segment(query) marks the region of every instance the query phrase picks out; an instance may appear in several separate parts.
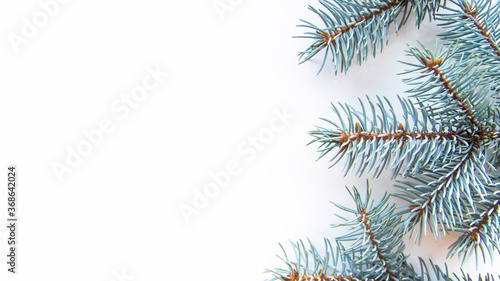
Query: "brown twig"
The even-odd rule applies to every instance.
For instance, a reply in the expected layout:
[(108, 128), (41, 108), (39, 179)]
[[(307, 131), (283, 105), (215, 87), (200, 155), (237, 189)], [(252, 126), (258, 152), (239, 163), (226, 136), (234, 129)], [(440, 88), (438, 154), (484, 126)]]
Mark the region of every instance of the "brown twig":
[(360, 23), (364, 21), (368, 20), (378, 15), (382, 14), (382, 13), (395, 7), (401, 3), (407, 0), (396, 0), (390, 2), (386, 5), (377, 10), (369, 12), (365, 15), (360, 17), (354, 23), (346, 25), (344, 28), (339, 29), (335, 32), (330, 33), (326, 33), (321, 31), (316, 32), (324, 37), (320, 40), (323, 41), (315, 47), (318, 47), (322, 45), (332, 43), (335, 49), (336, 45), (335, 38), (340, 35), (346, 33), (356, 26)]

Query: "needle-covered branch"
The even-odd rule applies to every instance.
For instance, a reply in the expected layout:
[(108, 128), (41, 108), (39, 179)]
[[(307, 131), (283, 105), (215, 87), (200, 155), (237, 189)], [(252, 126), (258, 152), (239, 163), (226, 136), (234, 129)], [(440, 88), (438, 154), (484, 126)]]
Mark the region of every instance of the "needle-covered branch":
[(498, 93), (500, 83), (500, 49), (499, 45), (500, 33), (498, 27), (500, 23), (500, 2), (496, 1), (480, 0), (473, 0), (469, 1), (459, 0), (451, 0), (455, 7), (445, 7), (446, 13), (441, 14), (437, 18), (440, 24), (445, 30), (439, 37), (449, 44), (456, 44), (457, 51), (454, 57), (459, 60), (465, 60), (464, 65), (482, 65), (484, 69), (484, 79), (486, 79), (484, 85), (491, 85), (492, 91)]
[(306, 50), (299, 53), (301, 63), (309, 60), (321, 51), (325, 50), (323, 59), (319, 72), (323, 69), (329, 53), (331, 53), (335, 71), (347, 72), (353, 60), (357, 60), (358, 64), (367, 59), (370, 52), (374, 57), (378, 50), (382, 51), (384, 45), (388, 42), (391, 24), (394, 24), (396, 32), (406, 21), (413, 10), (418, 25), (424, 20), (427, 14), (432, 19), (439, 8), (442, 0), (423, 0), (419, 1), (401, 0), (377, 0), (373, 1), (363, 0), (350, 1), (344, 0), (318, 0), (322, 8), (308, 7), (321, 19), (322, 27), (309, 21), (301, 20), (302, 24), (298, 26), (309, 29), (301, 36), (296, 38), (306, 38), (315, 40)]
[[(294, 247), (299, 263), (285, 259), (289, 268), (274, 276), (276, 280), (432, 280), (429, 273), (433, 270), (437, 279), (452, 280), (447, 271), (442, 271), (431, 263), (431, 270), (421, 261), (421, 270), (419, 275), (407, 263), (401, 236), (408, 234), (418, 241), (429, 232), (437, 239), (448, 232), (457, 232), (461, 235), (449, 248), (448, 257), (459, 255), (464, 262), (474, 255), (477, 263), (481, 256), (484, 262), (500, 254), (500, 176), (497, 171), (500, 162), (500, 1), (478, 0), (452, 0), (447, 2), (438, 0), (319, 0), (321, 8), (308, 7), (323, 23), (319, 25), (312, 21), (303, 21), (301, 26), (309, 30), (301, 37), (314, 40), (308, 48), (299, 54), (302, 63), (323, 52), (322, 70), (330, 54), (336, 71), (346, 72), (354, 60), (360, 63), (380, 51), (387, 44), (391, 27), (397, 31), (411, 16), (415, 16), (418, 27), (428, 15), (430, 20), (438, 20), (438, 26), (443, 29), (434, 52), (423, 46), (409, 46), (407, 51), (410, 61), (402, 62), (409, 66), (402, 81), (410, 87), (407, 98), (398, 97), (398, 101), (377, 97), (373, 102), (368, 98), (357, 106), (340, 103), (331, 103), (335, 118), (321, 118), (328, 124), (310, 132), (321, 159), (329, 154), (332, 166), (343, 160), (345, 174), (352, 172), (359, 176), (371, 171), (376, 177), (390, 168), (392, 177), (399, 177), (397, 186), (399, 191), (395, 196), (406, 202), (395, 213), (386, 196), (378, 205), (362, 199), (357, 189), (350, 191), (357, 207), (353, 209), (336, 205), (354, 217), (340, 224), (349, 228), (350, 232), (336, 239), (338, 246), (335, 251), (330, 247), (324, 258), (320, 258), (312, 243), (309, 250), (298, 244)], [(314, 255), (314, 262), (309, 265), (300, 264), (309, 255)], [(487, 275), (483, 280), (493, 280), (493, 275)], [(468, 281), (472, 278), (464, 274), (462, 279)]]
[[(431, 260), (429, 265), (421, 259), (417, 270), (409, 263), (404, 252), (403, 233), (401, 226), (401, 217), (395, 211), (395, 206), (389, 203), (389, 195), (385, 194), (379, 201), (372, 201), (371, 196), (371, 190), (367, 188), (364, 198), (357, 189), (349, 190), (355, 205), (351, 208), (334, 204), (340, 209), (350, 214), (350, 218), (342, 218), (344, 222), (333, 226), (349, 228), (350, 233), (336, 239), (336, 247), (333, 246), (329, 239), (324, 239), (323, 255), (311, 241), (292, 243), (294, 257), (290, 258), (283, 246), (283, 253), (280, 258), (285, 267), (266, 271), (273, 276), (268, 281), (388, 281), (392, 280), (411, 281), (420, 281), (443, 280), (447, 281), (474, 280), (468, 275), (464, 273), (461, 279), (457, 275), (449, 273), (447, 266), (443, 269), (435, 265)], [(494, 280), (493, 275), (486, 275), (484, 279), (480, 276), (477, 280)]]
[(417, 99), (425, 106), (421, 109), (430, 113), (436, 122), (452, 127), (455, 131), (468, 131), (481, 137), (492, 128), (486, 128), (491, 114), (491, 100), (492, 94), (489, 90), (490, 86), (485, 82), (483, 69), (476, 64), (470, 64), (465, 60), (454, 60), (457, 49), (451, 46), (444, 51), (441, 46), (437, 46), (437, 51), (433, 53), (425, 47), (418, 48), (410, 45), (408, 54), (416, 59), (415, 63), (403, 62), (412, 67), (403, 74), (409, 74), (413, 76), (402, 81), (413, 87), (409, 92), (411, 97)]
[[(458, 225), (457, 231), (463, 233), (455, 243), (450, 246), (449, 256), (456, 254), (461, 255), (464, 262), (473, 254), (476, 258), (476, 264), (481, 253), (484, 262), (486, 262), (486, 258), (493, 259), (495, 253), (500, 252), (499, 238), (500, 240), (500, 231), (498, 227), (500, 224), (500, 182), (490, 184), (484, 185), (487, 192), (486, 196), (475, 198), (476, 203), (473, 208), (469, 208), (470, 212), (466, 216), (464, 220)], [(497, 180), (499, 176), (491, 176)]]
[[(361, 175), (365, 172), (375, 170), (375, 177), (392, 165), (393, 177), (400, 173), (407, 175), (417, 174), (424, 167), (432, 168), (450, 160), (453, 154), (460, 153), (467, 149), (468, 143), (463, 132), (453, 131), (453, 128), (440, 126), (424, 111), (420, 110), (409, 101), (401, 98), (399, 100), (403, 114), (398, 120), (394, 109), (388, 100), (377, 98), (376, 104), (367, 99), (367, 107), (360, 99), (360, 110), (348, 105), (332, 105), (332, 109), (337, 116), (339, 121), (335, 122), (323, 119), (333, 126), (328, 129), (320, 127), (310, 133), (314, 138), (311, 143), (319, 143), (319, 159), (330, 153), (334, 154), (331, 160), (334, 166), (342, 157), (346, 159), (344, 168), (346, 173), (351, 170), (355, 170), (356, 175)], [(440, 154), (442, 157), (433, 157)]]

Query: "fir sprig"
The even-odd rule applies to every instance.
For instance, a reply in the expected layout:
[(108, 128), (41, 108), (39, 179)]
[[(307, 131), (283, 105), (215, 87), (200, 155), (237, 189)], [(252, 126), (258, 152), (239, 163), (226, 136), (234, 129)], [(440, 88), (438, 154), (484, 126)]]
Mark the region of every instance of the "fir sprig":
[[(283, 256), (279, 258), (284, 262), (285, 267), (266, 271), (273, 276), (268, 280), (298, 281), (349, 281), (416, 280), (420, 281), (427, 280), (461, 280), (457, 275), (450, 274), (447, 268), (442, 269), (431, 261), (429, 265), (420, 258), (419, 270), (415, 269), (413, 265), (408, 262), (408, 257), (404, 252), (403, 233), (401, 226), (401, 217), (395, 211), (395, 206), (390, 204), (389, 195), (385, 194), (381, 200), (376, 202), (371, 199), (371, 190), (367, 188), (366, 195), (364, 199), (357, 189), (348, 190), (354, 202), (355, 208), (351, 208), (335, 204), (340, 209), (350, 214), (353, 217), (346, 219), (341, 217), (345, 222), (331, 226), (338, 227), (345, 227), (350, 230), (349, 234), (339, 237), (335, 241), (336, 247), (333, 247), (330, 239), (324, 239), (324, 255), (320, 254), (316, 246), (308, 240), (307, 247), (303, 241), (292, 244), (294, 259), (289, 258), (286, 250), (280, 245), (283, 251)], [(473, 280), (470, 275), (463, 273), (462, 280)], [(493, 275), (486, 275), (485, 280), (494, 280)], [(481, 276), (477, 280), (484, 280)]]
[[(442, 270), (431, 262), (429, 266), (421, 260), (419, 273), (410, 265), (404, 252), (403, 236), (409, 234), (419, 243), (429, 230), (436, 239), (449, 232), (457, 232), (461, 235), (449, 248), (448, 257), (459, 255), (464, 263), (474, 254), (477, 264), (480, 256), (486, 262), (500, 252), (500, 175), (496, 172), (500, 164), (500, 3), (486, 0), (451, 0), (449, 6), (441, 0), (319, 0), (321, 8), (308, 7), (324, 23), (322, 27), (304, 20), (300, 26), (308, 29), (301, 38), (313, 39), (312, 45), (299, 54), (301, 64), (324, 51), (320, 72), (325, 67), (327, 58), (331, 53), (335, 72), (347, 72), (355, 58), (359, 64), (366, 59), (370, 53), (374, 56), (388, 41), (391, 24), (397, 32), (411, 15), (415, 16), (417, 27), (428, 16), (444, 29), (434, 52), (423, 46), (409, 46), (407, 53), (413, 60), (403, 62), (409, 67), (403, 80), (410, 88), (408, 97), (398, 97), (397, 108), (386, 98), (367, 99), (356, 106), (341, 103), (331, 104), (336, 120), (322, 118), (329, 126), (319, 126), (310, 133), (313, 138), (310, 144), (318, 144), (319, 159), (331, 154), (332, 167), (344, 158), (344, 171), (361, 175), (370, 171), (376, 176), (391, 168), (393, 178), (403, 176), (396, 185), (400, 192), (394, 195), (407, 203), (401, 206), (390, 205), (388, 194), (376, 205), (370, 198), (369, 188), (364, 200), (356, 188), (349, 191), (356, 207), (352, 209), (335, 204), (339, 208), (349, 213), (351, 218), (338, 225), (350, 229), (347, 234), (337, 238), (335, 248), (325, 239), (326, 254), (322, 257), (311, 242), (307, 249), (302, 242), (294, 244), (295, 260), (289, 260), (285, 251), (283, 260), (288, 268), (273, 270), (273, 280), (435, 280), (473, 280), (469, 275), (452, 278), (447, 269)], [(495, 280), (489, 273), (483, 280)]]
[[(377, 97), (377, 102), (373, 103), (368, 97), (368, 110), (360, 99), (360, 110), (348, 105), (339, 105), (343, 113), (332, 103), (332, 109), (339, 119), (339, 123), (325, 119), (333, 128), (329, 129), (319, 126), (309, 133), (315, 138), (310, 144), (319, 142), (320, 159), (337, 148), (332, 160), (332, 166), (344, 157), (346, 158), (345, 173), (352, 169), (356, 169), (356, 175), (360, 176), (365, 172), (375, 169), (374, 175), (378, 176), (390, 166), (393, 167), (393, 178), (400, 173), (404, 175), (417, 174), (424, 166), (435, 167), (443, 162), (451, 159), (452, 153), (464, 151), (467, 144), (460, 133), (438, 124), (425, 111), (421, 110), (407, 99), (399, 98), (403, 114), (399, 120), (390, 102), (386, 99), (383, 100)], [(442, 158), (432, 157), (438, 154), (442, 155)]]
[(303, 36), (297, 36), (297, 38), (304, 38), (313, 39), (314, 43), (304, 51), (299, 53), (301, 63), (307, 61), (325, 49), (325, 53), (319, 72), (323, 69), (329, 53), (331, 53), (336, 71), (346, 72), (351, 65), (353, 59), (357, 59), (358, 64), (367, 59), (370, 52), (374, 57), (378, 50), (382, 50), (384, 45), (388, 42), (391, 24), (394, 24), (396, 31), (405, 23), (413, 10), (418, 25), (429, 15), (430, 19), (434, 17), (443, 1), (439, 0), (422, 0), (418, 1), (402, 0), (377, 0), (373, 1), (365, 0), (348, 1), (344, 0), (318, 0), (324, 9), (317, 9), (309, 5), (309, 9), (317, 15), (323, 23), (324, 28), (308, 21), (300, 20), (304, 23), (298, 26), (312, 30), (305, 32)]
[(500, 212), (500, 183), (490, 184), (485, 186), (488, 194), (481, 199), (477, 198), (477, 202), (472, 210), (468, 213), (466, 218), (460, 222), (457, 230), (463, 233), (455, 243), (450, 246), (449, 257), (458, 252), (466, 260), (474, 253), (477, 257), (480, 250), (484, 263), (487, 256), (492, 260), (494, 256), (494, 252), (498, 252), (500, 249), (499, 241), (500, 235), (498, 227), (500, 224), (499, 210)]
[(483, 83), (492, 85), (492, 90), (498, 93), (500, 83), (500, 51), (499, 42), (500, 36), (498, 27), (500, 23), (500, 2), (492, 3), (492, 1), (480, 0), (462, 1), (450, 1), (456, 6), (452, 8), (448, 7), (444, 8), (449, 12), (438, 16), (439, 23), (445, 30), (439, 37), (450, 43), (456, 42), (458, 47), (455, 58), (460, 59), (466, 59), (468, 64), (474, 64), (479, 63), (485, 68), (484, 75), (490, 80)]
[[(465, 221), (471, 224), (466, 228), (473, 228), (473, 220), (468, 218), (474, 216), (479, 203), (490, 195), (487, 187), (495, 182), (489, 172), (496, 170), (496, 160), (498, 156), (499, 122), (490, 98), (493, 94), (488, 85), (484, 86), (482, 65), (464, 66), (468, 61), (456, 61), (454, 47), (443, 50), (440, 46), (434, 54), (426, 48), (410, 46), (409, 53), (417, 62), (405, 63), (411, 67), (405, 74), (414, 76), (403, 81), (412, 86), (410, 98), (417, 100), (415, 104), (406, 99), (399, 98), (403, 115), (398, 119), (390, 100), (377, 98), (377, 103), (372, 103), (369, 99), (367, 108), (362, 102), (359, 110), (349, 105), (340, 105), (341, 111), (335, 106), (331, 106), (339, 121), (326, 120), (334, 129), (319, 127), (310, 133), (314, 138), (311, 143), (319, 143), (320, 158), (330, 153), (334, 153), (332, 161), (335, 165), (341, 158), (345, 158), (345, 172), (354, 169), (357, 175), (375, 169), (375, 177), (392, 165), (392, 176), (402, 175), (413, 178), (413, 181), (406, 181), (399, 185), (401, 192), (398, 196), (410, 202), (402, 212), (406, 214), (405, 231), (414, 235), (418, 242), (428, 229), (438, 238), (440, 234), (464, 228)], [(449, 252), (468, 257), (469, 250), (482, 246), (484, 239), (474, 239), (475, 235), (468, 239), (461, 239), (464, 244), (454, 246)], [(473, 233), (492, 233), (488, 226)], [(488, 153), (491, 148), (497, 151), (491, 158)], [(497, 248), (494, 243), (489, 243), (493, 248)]]

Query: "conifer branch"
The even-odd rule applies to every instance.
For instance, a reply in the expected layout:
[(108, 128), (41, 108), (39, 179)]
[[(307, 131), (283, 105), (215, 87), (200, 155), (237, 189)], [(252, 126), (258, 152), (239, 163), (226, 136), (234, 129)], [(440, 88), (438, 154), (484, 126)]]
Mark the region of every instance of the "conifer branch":
[(484, 71), (482, 72), (483, 78), (490, 81), (484, 81), (484, 84), (490, 84), (490, 89), (494, 92), (498, 92), (500, 79), (500, 48), (498, 44), (498, 40), (500, 35), (497, 27), (500, 22), (500, 2), (493, 3), (488, 0), (460, 0), (456, 2), (452, 1), (459, 8), (444, 8), (451, 13), (439, 15), (437, 19), (441, 22), (439, 25), (445, 28), (445, 32), (439, 35), (448, 44), (456, 44), (458, 50), (455, 55), (455, 59), (464, 61), (464, 65), (472, 65), (481, 66)]
[(500, 48), (492, 37), (489, 31), (485, 27), (484, 23), (481, 23), (478, 17), (478, 8), (473, 6), (462, 0), (461, 3), (461, 9), (464, 14), (463, 18), (465, 18), (471, 21), (473, 25), (477, 28), (477, 30), (483, 37), (488, 43), (494, 53), (500, 58)]
[(354, 18), (354, 22), (337, 28), (336, 30), (329, 32), (315, 31), (323, 37), (320, 44), (316, 45), (316, 47), (320, 47), (324, 44), (331, 44), (332, 48), (336, 48), (336, 43), (335, 41), (337, 37), (348, 32), (352, 29), (360, 26), (360, 23), (371, 20), (374, 17), (378, 16), (387, 11), (393, 9), (403, 2), (405, 2), (408, 0), (396, 0), (392, 1), (389, 1), (385, 4), (382, 5), (378, 8), (364, 12), (363, 14), (356, 18)]
[(402, 80), (414, 88), (408, 91), (412, 98), (416, 98), (424, 105), (421, 109), (430, 113), (436, 121), (446, 126), (451, 126), (460, 131), (467, 131), (472, 134), (476, 134), (480, 138), (484, 137), (487, 132), (483, 125), (488, 122), (491, 115), (490, 102), (489, 97), (493, 94), (488, 91), (490, 85), (485, 85), (485, 81), (481, 70), (474, 65), (464, 61), (455, 61), (453, 56), (457, 53), (458, 44), (444, 51), (438, 46), (435, 54), (423, 46), (421, 50), (411, 45), (408, 54), (416, 58), (419, 64), (403, 62), (412, 67), (403, 74), (413, 74), (413, 77)]
[[(423, 181), (419, 181), (425, 185), (418, 185), (414, 183), (404, 182), (400, 182), (406, 184), (406, 188), (403, 187), (402, 194), (394, 195), (409, 202), (409, 209), (410, 213), (405, 222), (405, 232), (413, 233), (413, 229), (417, 226), (419, 230), (415, 238), (420, 240), (425, 233), (422, 233), (423, 229), (428, 225), (435, 236), (438, 237), (441, 231), (445, 232), (455, 227), (457, 219), (464, 218), (461, 209), (463, 199), (459, 195), (465, 193), (469, 199), (472, 195), (468, 192), (469, 186), (464, 186), (460, 181), (461, 175), (469, 173), (468, 169), (473, 165), (473, 158), (474, 148), (464, 155), (458, 163), (454, 164), (451, 169), (443, 169), (432, 172), (428, 171), (421, 176), (415, 176)], [(476, 184), (479, 179), (475, 179), (471, 181)], [(406, 213), (405, 209), (402, 214)]]
[(440, 6), (442, 0), (424, 0), (420, 1), (400, 0), (359, 0), (355, 1), (341, 0), (318, 0), (325, 10), (317, 9), (311, 6), (308, 7), (324, 22), (325, 27), (320, 27), (308, 21), (300, 20), (304, 23), (298, 26), (313, 30), (306, 32), (302, 35), (295, 38), (306, 38), (315, 40), (305, 51), (299, 52), (300, 63), (307, 61), (326, 48), (324, 57), (319, 72), (324, 68), (328, 53), (332, 53), (335, 71), (346, 72), (351, 65), (352, 60), (356, 58), (358, 65), (368, 58), (368, 52), (375, 56), (378, 48), (382, 51), (385, 39), (387, 45), (390, 26), (394, 23), (396, 31), (405, 23), (410, 15), (410, 11), (413, 10), (416, 18), (417, 26), (421, 23), (427, 14), (432, 20)]
[(481, 218), (480, 220), (475, 222), (471, 225), (471, 229), (466, 233), (467, 238), (471, 240), (472, 242), (476, 243), (480, 240), (479, 235), (490, 222), (493, 214), (497, 213), (500, 207), (500, 199), (497, 199), (490, 207), (487, 211), (486, 211), (480, 216)]
[[(338, 105), (343, 109), (344, 114), (332, 103), (332, 109), (340, 119), (339, 123), (324, 119), (335, 127), (335, 129), (328, 129), (320, 127), (310, 133), (315, 139), (310, 143), (319, 143), (320, 159), (335, 149), (339, 149), (331, 160), (334, 166), (341, 158), (347, 158), (345, 172), (356, 168), (356, 174), (360, 175), (375, 168), (375, 176), (386, 170), (389, 166), (393, 166), (393, 177), (400, 172), (405, 175), (415, 174), (426, 166), (433, 167), (441, 163), (449, 161), (454, 153), (461, 151), (469, 145), (462, 132), (440, 127), (423, 111), (419, 111), (409, 100), (399, 99), (404, 113), (402, 117), (403, 123), (399, 122), (389, 102), (384, 103), (379, 98), (377, 103), (372, 103), (368, 98), (368, 103), (371, 113), (366, 110), (364, 104), (360, 101), (361, 111), (347, 105)], [(349, 123), (342, 122), (346, 115)], [(439, 154), (443, 157), (431, 157), (435, 154)], [(377, 115), (376, 108), (380, 109)], [(369, 120), (368, 115), (373, 115)]]
[(390, 206), (388, 201), (390, 196), (386, 193), (383, 198), (376, 204), (370, 202), (371, 190), (367, 189), (366, 197), (363, 199), (357, 189), (348, 190), (355, 203), (357, 209), (353, 210), (334, 203), (337, 207), (355, 216), (352, 220), (344, 219), (345, 223), (331, 225), (334, 227), (352, 227), (352, 232), (347, 235), (341, 236), (337, 238), (338, 243), (342, 243), (354, 241), (343, 252), (344, 254), (349, 253), (359, 253), (359, 257), (355, 254), (356, 266), (365, 271), (369, 268), (371, 272), (364, 276), (366, 278), (372, 278), (376, 280), (397, 280), (402, 268), (405, 259), (403, 254), (404, 246), (400, 229), (401, 218), (393, 215), (395, 210), (395, 205)]
[[(388, 38), (390, 24), (394, 21), (397, 14), (399, 14), (403, 5), (408, 5), (409, 0), (382, 0), (370, 1), (362, 0), (350, 3), (341, 1), (331, 2), (327, 0), (319, 0), (319, 3), (327, 10), (325, 11), (309, 6), (309, 9), (319, 16), (325, 25), (325, 27), (321, 28), (307, 21), (301, 20), (304, 24), (298, 26), (314, 30), (311, 32), (306, 32), (304, 36), (296, 36), (299, 38), (310, 38), (316, 41), (304, 51), (299, 53), (299, 57), (300, 63), (307, 61), (324, 49), (326, 49), (322, 64), (319, 70), (319, 73), (323, 68), (329, 52), (332, 54), (336, 72), (340, 68), (341, 72), (347, 71), (351, 64), (352, 59), (356, 56), (359, 63), (367, 58), (369, 47), (374, 56), (377, 49), (383, 47), (383, 37)], [(380, 38), (375, 39), (371, 34), (375, 34)], [(398, 11), (394, 10), (398, 7)]]
[(395, 140), (398, 142), (404, 142), (410, 139), (415, 140), (455, 140), (461, 135), (456, 132), (410, 132), (406, 131), (402, 124), (399, 124), (397, 130), (392, 132), (368, 133), (362, 129), (358, 123), (356, 123), (356, 132), (352, 132), (346, 133), (341, 132), (335, 135), (326, 135), (333, 140), (338, 140), (338, 142), (342, 148), (339, 153), (342, 153), (342, 149), (346, 149), (348, 145), (352, 144), (356, 142), (374, 140), (380, 141)]
[[(463, 233), (459, 239), (450, 246), (449, 257), (457, 253), (462, 256), (463, 263), (467, 260), (474, 251), (477, 263), (478, 249), (481, 251), (484, 262), (487, 255), (491, 260), (493, 257), (493, 250), (500, 251), (500, 247), (498, 243), (500, 236), (498, 226), (500, 222), (499, 212), (500, 210), (500, 183), (486, 185), (488, 193), (480, 203), (476, 204), (473, 211), (469, 212), (466, 219), (462, 222), (460, 231)], [(492, 176), (497, 180), (499, 176)]]
[(356, 277), (349, 276), (335, 275), (328, 275), (321, 272), (321, 269), (318, 274), (299, 274), (294, 268), (293, 273), (289, 273), (288, 277), (282, 277), (282, 281), (370, 281), (370, 279), (364, 279)]
[(363, 226), (367, 236), (369, 237), (369, 240), (376, 253), (376, 256), (383, 266), (385, 275), (386, 275), (388, 280), (392, 280), (394, 278), (393, 274), (390, 269), (388, 259), (384, 255), (383, 251), (380, 244), (377, 240), (372, 228), (370, 219), (368, 217), (370, 214), (363, 209), (358, 211), (358, 220)]
[[(337, 225), (350, 227), (351, 232), (336, 239), (338, 246), (334, 258), (331, 246), (324, 258), (319, 258), (313, 244), (308, 252), (298, 244), (294, 247), (299, 263), (291, 262), (286, 258), (287, 270), (276, 271), (275, 279), (287, 281), (319, 280), (431, 280), (427, 267), (421, 259), (421, 275), (407, 263), (402, 238), (407, 233), (420, 241), (429, 228), (436, 238), (452, 230), (462, 235), (449, 248), (448, 256), (459, 255), (464, 263), (474, 253), (477, 258), (481, 252), (484, 261), (500, 250), (500, 176), (497, 172), (500, 160), (500, 1), (478, 0), (450, 0), (458, 7), (452, 8), (445, 7), (447, 1), (433, 0), (412, 1), (408, 0), (318, 0), (325, 10), (308, 7), (324, 22), (324, 29), (306, 21), (301, 26), (309, 29), (302, 38), (314, 39), (314, 44), (299, 54), (301, 63), (312, 58), (322, 50), (326, 50), (320, 70), (324, 67), (328, 54), (332, 53), (335, 71), (346, 72), (354, 58), (359, 63), (367, 59), (369, 51), (374, 56), (388, 41), (390, 24), (394, 23), (396, 30), (406, 22), (412, 10), (418, 27), (428, 13), (430, 20), (437, 19), (445, 31), (438, 36), (444, 40), (443, 45), (437, 44), (435, 53), (424, 47), (410, 46), (408, 52), (417, 62), (403, 62), (411, 67), (404, 74), (412, 76), (402, 80), (411, 87), (409, 99), (398, 97), (402, 114), (397, 114), (390, 101), (386, 98), (363, 102), (356, 108), (347, 104), (331, 104), (337, 120), (322, 119), (330, 124), (330, 128), (318, 127), (309, 133), (314, 137), (310, 143), (318, 144), (319, 159), (331, 153), (332, 166), (344, 159), (344, 172), (354, 171), (357, 176), (372, 170), (377, 177), (391, 165), (393, 178), (400, 175), (410, 179), (397, 181), (400, 193), (395, 195), (407, 202), (395, 213), (395, 206), (389, 206), (387, 195), (377, 204), (369, 204), (370, 190), (364, 201), (355, 188), (349, 191), (356, 205), (355, 209), (333, 204), (355, 217)], [(452, 280), (447, 270), (443, 271), (431, 262), (431, 267), (438, 279)], [(443, 6), (448, 13), (435, 14)], [(308, 253), (315, 257), (313, 262), (308, 262)], [(470, 281), (470, 276), (463, 274), (463, 280)], [(495, 280), (489, 273), (484, 280)]]
[[(321, 257), (315, 246), (309, 240), (309, 250), (305, 247), (303, 242), (292, 243), (295, 259), (290, 261), (283, 246), (284, 258), (279, 258), (286, 264), (286, 269), (266, 270), (273, 275), (269, 281), (388, 281), (392, 280), (413, 281), (429, 281), (433, 280), (458, 281), (464, 280), (472, 281), (471, 277), (464, 273), (461, 279), (457, 276), (449, 273), (446, 266), (444, 271), (430, 260), (430, 267), (420, 258), (420, 270), (416, 271), (413, 265), (409, 264), (404, 253), (403, 233), (400, 229), (401, 217), (394, 213), (395, 207), (389, 205), (387, 193), (379, 202), (370, 201), (371, 190), (367, 189), (366, 197), (362, 198), (357, 189), (348, 190), (356, 204), (354, 209), (333, 203), (339, 208), (356, 216), (350, 220), (343, 218), (345, 222), (334, 226), (350, 227), (354, 231), (337, 239), (337, 248), (333, 248), (329, 240), (325, 238), (325, 255)], [(483, 279), (480, 275), (478, 281), (487, 280), (494, 281), (494, 277), (489, 274)], [(344, 242), (352, 242), (349, 248), (344, 248)]]
[(443, 59), (442, 57), (434, 60), (433, 58), (427, 57), (426, 58), (420, 57), (420, 59), (424, 66), (428, 68), (428, 70), (434, 74), (434, 75), (439, 81), (445, 89), (451, 99), (455, 101), (463, 112), (464, 112), (472, 124), (476, 126), (477, 130), (482, 131), (482, 127), (474, 115), (472, 109), (465, 102), (460, 96), (460, 95), (457, 91), (454, 86), (452, 86), (446, 77), (440, 69), (441, 64)]

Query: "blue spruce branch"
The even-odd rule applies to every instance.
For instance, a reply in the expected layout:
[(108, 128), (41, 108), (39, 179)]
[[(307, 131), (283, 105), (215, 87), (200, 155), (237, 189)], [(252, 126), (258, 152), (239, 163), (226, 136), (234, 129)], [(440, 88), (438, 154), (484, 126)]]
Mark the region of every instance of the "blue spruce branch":
[[(317, 126), (310, 134), (313, 138), (309, 144), (317, 144), (320, 159), (329, 155), (333, 167), (343, 159), (345, 174), (351, 171), (360, 176), (371, 171), (375, 177), (390, 169), (392, 178), (403, 176), (397, 182), (398, 193), (394, 195), (406, 202), (400, 206), (390, 205), (388, 194), (377, 203), (370, 199), (371, 193), (368, 188), (364, 200), (356, 188), (349, 190), (355, 205), (353, 209), (333, 203), (352, 217), (337, 225), (349, 228), (349, 233), (336, 239), (336, 248), (325, 238), (326, 253), (322, 257), (311, 242), (307, 249), (302, 242), (294, 244), (295, 260), (290, 260), (284, 250), (286, 268), (273, 270), (272, 280), (300, 281), (311, 280), (473, 280), (465, 272), (461, 278), (430, 263), (430, 267), (421, 259), (419, 272), (408, 263), (403, 238), (407, 234), (419, 243), (429, 230), (437, 240), (449, 232), (458, 232), (461, 236), (449, 247), (448, 258), (457, 255), (465, 262), (472, 256), (485, 262), (500, 253), (500, 175), (496, 172), (500, 164), (500, 40), (500, 1), (476, 0), (451, 0), (449, 7), (445, 1), (417, 0), (331, 0), (319, 0), (323, 9), (310, 8), (323, 22), (324, 28), (304, 20), (301, 26), (310, 30), (300, 37), (314, 40), (313, 44), (299, 55), (302, 63), (309, 60), (321, 51), (326, 50), (320, 70), (324, 68), (328, 55), (332, 53), (335, 71), (346, 72), (355, 58), (359, 64), (367, 59), (369, 51), (373, 55), (387, 43), (391, 24), (398, 30), (413, 13), (418, 27), (428, 15), (430, 20), (436, 20), (444, 31), (438, 35), (442, 43), (437, 43), (436, 51), (432, 52), (424, 46), (409, 46), (407, 53), (413, 60), (402, 62), (408, 66), (403, 82), (411, 87), (408, 97), (398, 97), (398, 111), (387, 98), (378, 97), (373, 101), (368, 97), (357, 106), (339, 103), (331, 103), (335, 119), (322, 118), (329, 126)], [(493, 275), (489, 274), (477, 280), (494, 280)]]
[[(279, 257), (286, 267), (266, 271), (273, 276), (268, 280), (299, 281), (360, 281), (419, 280), (472, 280), (470, 275), (463, 273), (461, 279), (456, 275), (450, 274), (447, 268), (442, 269), (430, 260), (430, 265), (420, 259), (419, 265), (420, 269), (416, 270), (414, 266), (408, 262), (408, 257), (404, 252), (403, 234), (400, 215), (395, 212), (396, 206), (389, 203), (389, 195), (385, 194), (381, 200), (377, 202), (371, 200), (371, 190), (367, 188), (366, 195), (363, 199), (357, 188), (349, 190), (356, 208), (351, 208), (335, 204), (340, 209), (352, 215), (352, 219), (343, 219), (345, 222), (332, 226), (349, 228), (350, 233), (336, 239), (336, 247), (333, 247), (330, 239), (324, 239), (325, 254), (321, 255), (315, 245), (308, 240), (308, 247), (301, 241), (292, 244), (295, 259), (290, 259), (284, 247), (280, 245), (283, 251), (283, 257)], [(483, 278), (491, 281), (495, 280), (493, 276), (489, 274)], [(484, 280), (480, 275), (479, 280)]]
[(358, 64), (367, 59), (370, 51), (374, 57), (379, 48), (382, 52), (383, 47), (388, 41), (391, 23), (395, 25), (396, 32), (405, 23), (413, 10), (418, 26), (425, 19), (426, 15), (433, 19), (441, 4), (442, 0), (422, 0), (418, 1), (402, 0), (377, 0), (373, 1), (363, 0), (350, 1), (342, 0), (318, 0), (323, 9), (317, 9), (309, 5), (309, 9), (317, 15), (325, 26), (321, 27), (309, 21), (301, 20), (304, 24), (298, 25), (311, 30), (296, 38), (306, 38), (315, 40), (305, 51), (299, 53), (300, 63), (306, 62), (323, 50), (325, 51), (320, 71), (324, 68), (329, 52), (332, 55), (336, 73), (339, 68), (341, 72), (347, 72), (353, 59), (357, 59)]

